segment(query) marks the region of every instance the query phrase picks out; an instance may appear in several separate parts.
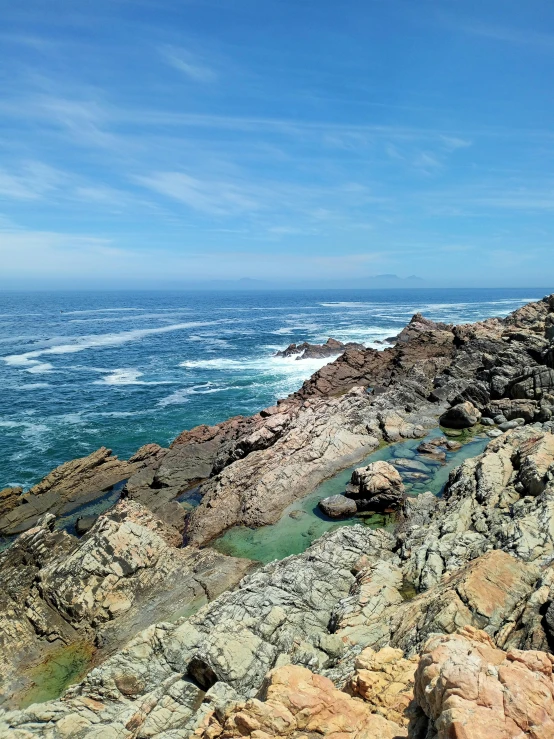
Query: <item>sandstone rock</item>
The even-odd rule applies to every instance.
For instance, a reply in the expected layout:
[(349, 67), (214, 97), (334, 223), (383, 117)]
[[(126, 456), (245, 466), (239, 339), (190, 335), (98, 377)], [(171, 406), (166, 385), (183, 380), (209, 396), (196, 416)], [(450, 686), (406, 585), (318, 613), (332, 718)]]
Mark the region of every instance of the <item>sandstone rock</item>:
[(355, 501), (350, 499), (343, 495), (334, 495), (320, 500), (318, 504), (319, 508), (328, 516), (332, 518), (341, 518), (353, 516), (357, 511), (357, 506)]
[(452, 407), (441, 416), (439, 420), (441, 425), (447, 428), (461, 429), (473, 426), (480, 421), (481, 415), (479, 411), (468, 400)]

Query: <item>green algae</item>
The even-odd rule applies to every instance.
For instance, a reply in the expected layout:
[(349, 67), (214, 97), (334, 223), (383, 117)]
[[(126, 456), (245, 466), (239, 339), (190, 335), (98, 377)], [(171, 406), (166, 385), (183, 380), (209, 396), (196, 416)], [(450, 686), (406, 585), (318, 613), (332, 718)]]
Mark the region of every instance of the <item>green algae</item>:
[[(323, 498), (333, 495), (343, 493), (354, 469), (379, 460), (390, 461), (403, 456), (418, 457), (416, 450), (421, 442), (442, 435), (441, 429), (435, 429), (424, 439), (414, 439), (392, 444), (383, 444), (363, 460), (323, 482), (308, 495), (296, 501), (285, 510), (279, 521), (274, 524), (255, 529), (242, 526), (233, 527), (212, 543), (213, 548), (222, 553), (233, 556), (247, 558), (264, 563), (302, 553), (317, 539), (327, 532), (343, 527), (362, 523), (373, 528), (394, 528), (395, 517), (377, 514), (340, 520), (328, 518), (318, 507), (318, 502)], [(427, 490), (440, 495), (452, 469), (468, 458), (480, 454), (491, 439), (468, 434), (467, 442), (460, 450), (448, 453), (446, 464), (430, 464), (428, 459), (421, 457), (430, 468), (429, 476), (425, 482), (414, 485), (405, 480), (408, 495), (416, 495)]]
[(50, 654), (39, 664), (30, 669), (27, 674), (32, 683), (30, 688), (26, 690), (24, 695), (19, 704), (21, 709), (35, 703), (40, 703), (60, 697), (67, 687), (83, 678), (92, 665), (92, 661), (95, 649), (90, 643), (78, 642), (60, 648)]

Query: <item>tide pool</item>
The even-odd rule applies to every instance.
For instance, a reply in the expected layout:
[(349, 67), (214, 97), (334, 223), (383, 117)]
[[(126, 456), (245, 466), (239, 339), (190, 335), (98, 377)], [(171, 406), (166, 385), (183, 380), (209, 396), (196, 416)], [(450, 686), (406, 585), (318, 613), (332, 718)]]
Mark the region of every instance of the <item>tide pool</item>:
[(341, 527), (362, 523), (373, 528), (394, 527), (395, 514), (358, 515), (351, 518), (339, 520), (329, 518), (318, 508), (318, 502), (328, 496), (343, 493), (354, 469), (379, 460), (390, 461), (404, 457), (415, 457), (429, 469), (428, 479), (414, 486), (400, 469), (408, 495), (416, 495), (421, 492), (430, 491), (437, 495), (441, 494), (451, 471), (465, 460), (483, 452), (490, 439), (483, 435), (466, 436), (462, 448), (457, 451), (447, 453), (446, 463), (441, 465), (432, 462), (424, 455), (419, 455), (416, 451), (419, 444), (442, 435), (442, 431), (438, 428), (423, 439), (410, 440), (384, 446), (371, 454), (358, 464), (344, 470), (321, 484), (310, 494), (290, 505), (277, 523), (256, 529), (245, 527), (233, 527), (211, 544), (218, 552), (237, 557), (244, 557), (264, 563), (302, 553), (317, 539), (325, 533)]

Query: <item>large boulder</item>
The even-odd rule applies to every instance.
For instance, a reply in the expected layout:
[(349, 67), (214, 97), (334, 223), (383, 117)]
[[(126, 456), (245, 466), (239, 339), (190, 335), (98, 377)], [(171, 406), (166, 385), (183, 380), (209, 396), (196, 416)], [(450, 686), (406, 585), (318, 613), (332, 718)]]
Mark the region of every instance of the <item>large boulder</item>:
[(477, 424), (481, 418), (481, 413), (471, 402), (467, 401), (453, 406), (440, 416), (439, 423), (446, 428), (462, 429), (471, 427)]
[(387, 462), (383, 461), (378, 461), (356, 470), (352, 473), (351, 485), (346, 495), (355, 500), (358, 510), (368, 510), (383, 511), (387, 509), (399, 507), (404, 499), (404, 487), (401, 476), (397, 469)]

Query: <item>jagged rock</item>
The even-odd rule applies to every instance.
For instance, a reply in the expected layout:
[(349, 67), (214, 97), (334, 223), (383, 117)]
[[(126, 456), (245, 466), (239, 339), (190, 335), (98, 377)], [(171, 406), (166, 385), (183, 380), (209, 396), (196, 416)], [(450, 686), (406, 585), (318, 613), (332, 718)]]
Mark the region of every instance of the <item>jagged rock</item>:
[(552, 395), (554, 392), (554, 369), (547, 367), (534, 367), (522, 377), (518, 378), (511, 386), (510, 395), (512, 399), (523, 399), (540, 400), (546, 395)]
[(351, 479), (351, 488), (347, 491), (346, 495), (354, 500), (359, 511), (369, 510), (380, 511), (398, 507), (402, 503), (404, 496), (404, 486), (400, 475), (394, 466), (384, 461), (378, 461), (353, 471)]
[(441, 425), (447, 428), (460, 429), (469, 428), (475, 425), (480, 421), (481, 415), (472, 403), (468, 401), (453, 406), (447, 411), (441, 415), (439, 420)]
[(293, 356), (297, 359), (320, 358), (332, 357), (348, 349), (360, 350), (362, 351), (366, 348), (361, 344), (350, 342), (345, 344), (330, 337), (324, 344), (319, 345), (306, 342), (299, 344), (291, 344), (285, 350), (277, 352), (275, 356), (285, 358)]
[(372, 736), (381, 739), (397, 739), (408, 736), (406, 729), (371, 711), (371, 706), (336, 689), (330, 680), (320, 675), (316, 675), (304, 667), (288, 665), (275, 670), (269, 674), (265, 700), (254, 699), (233, 706), (219, 719), (213, 714), (206, 719), (206, 724), (193, 735), (201, 739), (210, 739), (220, 736), (230, 739), (245, 737), (260, 739), (268, 737), (298, 739), (313, 735), (349, 739), (367, 739)]
[(84, 504), (100, 497), (114, 485), (131, 476), (140, 466), (144, 465), (159, 448), (155, 445), (147, 445), (134, 456), (135, 461), (123, 461), (112, 455), (111, 450), (103, 447), (86, 457), (70, 461), (55, 469), (40, 482), (24, 494), (19, 488), (4, 489), (0, 494), (0, 535), (12, 535), (29, 529), (35, 525), (39, 517), (45, 513), (64, 514)]
[(501, 416), (500, 424), (518, 418), (523, 418), (526, 423), (531, 423), (534, 419), (538, 412), (538, 405), (535, 401), (529, 400), (514, 400), (506, 398), (494, 401), (488, 406), (487, 411), (489, 415), (493, 418)]
[(486, 632), (465, 628), (456, 634), (432, 636), (425, 646), (416, 674), (415, 694), (418, 703), (432, 721), (428, 733), (440, 739), (451, 737), (470, 737), (474, 739), (517, 739), (524, 736), (547, 739), (554, 735), (554, 681), (552, 675), (554, 656), (543, 652), (512, 650), (505, 652), (497, 648)]
[(10, 698), (14, 688), (23, 689), (30, 679), (24, 669), (52, 650), (48, 644), (87, 641), (103, 647), (105, 651), (112, 649), (149, 624), (196, 604), (201, 605), (236, 583), (251, 566), (251, 562), (224, 556), (211, 550), (187, 550), (180, 548), (182, 538), (178, 531), (164, 523), (136, 502), (123, 500), (109, 513), (101, 515), (86, 537), (80, 540), (51, 530), (54, 518), (50, 516), (40, 525), (20, 536), (13, 546), (0, 556), (0, 629), (4, 662), (3, 699)]
[(355, 501), (350, 499), (343, 495), (334, 495), (320, 500), (318, 504), (319, 508), (327, 515), (332, 518), (340, 518), (349, 517), (355, 514), (358, 509)]
[[(320, 672), (331, 660), (337, 649), (328, 628), (331, 612), (348, 591), (355, 578), (351, 572), (362, 557), (365, 563), (393, 560), (392, 547), (395, 538), (383, 531), (374, 531), (362, 526), (351, 526), (325, 535), (303, 554), (267, 565), (243, 579), (236, 591), (228, 591), (187, 620), (153, 625), (139, 634), (123, 649), (91, 671), (80, 684), (69, 689), (63, 699), (0, 716), (0, 734), (2, 738), (17, 730), (48, 736), (58, 721), (72, 715), (90, 717), (91, 709), (96, 730), (100, 732), (132, 730), (145, 737), (166, 731), (196, 727), (202, 715), (204, 691), (214, 691), (216, 682), (243, 700), (254, 697), (260, 689), (267, 671), (290, 662)], [(133, 695), (129, 695), (127, 676), (134, 676)], [(41, 725), (36, 724), (37, 709), (42, 713)], [(100, 708), (86, 709), (92, 703)]]

